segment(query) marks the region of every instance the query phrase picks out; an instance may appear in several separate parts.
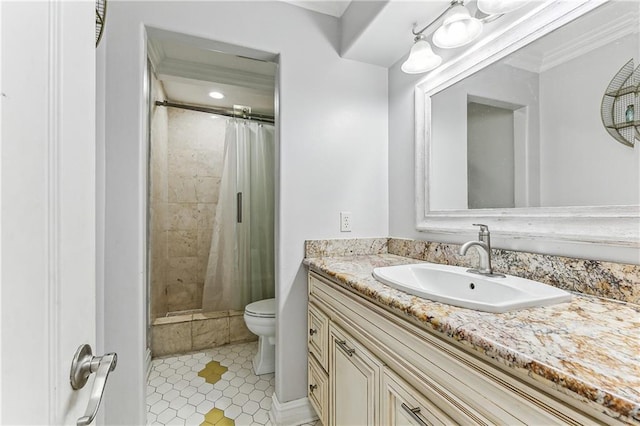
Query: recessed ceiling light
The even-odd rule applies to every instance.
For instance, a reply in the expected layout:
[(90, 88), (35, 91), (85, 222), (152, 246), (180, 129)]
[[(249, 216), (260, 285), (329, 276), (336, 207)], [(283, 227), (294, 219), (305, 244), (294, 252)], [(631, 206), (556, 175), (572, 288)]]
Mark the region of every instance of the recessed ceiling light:
[(216, 99), (223, 99), (224, 97), (225, 96), (221, 93), (216, 91), (213, 91), (209, 93), (209, 95), (210, 97)]

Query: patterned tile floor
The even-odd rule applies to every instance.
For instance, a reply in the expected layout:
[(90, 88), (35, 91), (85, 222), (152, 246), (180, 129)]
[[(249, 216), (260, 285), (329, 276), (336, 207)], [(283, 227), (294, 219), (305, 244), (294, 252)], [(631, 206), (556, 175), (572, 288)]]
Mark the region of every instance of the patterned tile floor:
[[(206, 426), (247, 425), (271, 425), (268, 415), (271, 405), (271, 399), (274, 389), (275, 379), (273, 374), (257, 376), (253, 374), (251, 361), (257, 349), (257, 342), (252, 342), (224, 346), (195, 353), (158, 358), (153, 360), (147, 388), (147, 424), (152, 425), (202, 425)], [(303, 426), (320, 426), (320, 422)]]

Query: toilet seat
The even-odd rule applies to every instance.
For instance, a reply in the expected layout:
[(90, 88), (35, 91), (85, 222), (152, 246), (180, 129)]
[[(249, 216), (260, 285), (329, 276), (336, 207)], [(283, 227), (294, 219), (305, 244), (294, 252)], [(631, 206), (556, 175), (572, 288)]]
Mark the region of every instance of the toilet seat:
[(245, 307), (245, 314), (252, 317), (263, 318), (275, 318), (275, 298), (271, 298), (254, 302), (250, 304)]

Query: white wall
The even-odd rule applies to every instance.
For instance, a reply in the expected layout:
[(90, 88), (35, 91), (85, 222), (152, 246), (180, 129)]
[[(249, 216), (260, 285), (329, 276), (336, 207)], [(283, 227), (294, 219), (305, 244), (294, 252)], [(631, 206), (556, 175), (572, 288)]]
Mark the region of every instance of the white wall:
[(528, 175), (536, 177), (529, 180), (528, 193), (537, 194), (539, 190), (538, 175), (539, 114), (538, 101), (538, 74), (501, 64), (494, 64), (434, 95), (432, 99), (432, 139), (431, 143), (432, 157), (437, 159), (428, 171), (430, 179), (430, 210), (466, 209), (468, 205), (467, 186), (467, 105), (470, 98), (482, 103), (516, 109), (520, 106), (527, 106), (526, 145)]
[(415, 117), (414, 106), (414, 87), (425, 77), (421, 75), (411, 75), (403, 73), (400, 68), (401, 63), (407, 58), (405, 57), (389, 69), (389, 167), (389, 231), (391, 236), (408, 238), (425, 239), (426, 235), (416, 230), (415, 199), (415, 176), (414, 169), (416, 153), (414, 147)]
[[(602, 124), (600, 106), (604, 92), (610, 81), (630, 58), (629, 52), (638, 52), (638, 34), (622, 38), (544, 72), (540, 74), (541, 119), (541, 175), (541, 206), (628, 205), (640, 203), (640, 149), (621, 144), (608, 134)], [(636, 67), (640, 59), (640, 54), (635, 54)], [(599, 194), (596, 204), (593, 194)]]
[[(152, 26), (279, 54), (280, 155), (277, 284), (278, 314), (276, 395), (281, 403), (306, 396), (306, 312), (307, 290), (305, 269), (302, 265), (304, 239), (317, 238), (388, 236), (387, 119), (387, 69), (339, 58), (338, 52), (338, 20), (334, 18), (277, 2), (111, 2), (105, 36), (107, 40), (106, 73), (106, 175), (105, 348), (119, 354), (118, 370), (110, 378), (109, 388), (116, 390), (106, 394), (106, 423), (141, 424), (144, 414), (144, 231), (145, 159), (143, 124), (144, 25)], [(353, 233), (339, 233), (339, 213), (342, 209), (353, 212)]]

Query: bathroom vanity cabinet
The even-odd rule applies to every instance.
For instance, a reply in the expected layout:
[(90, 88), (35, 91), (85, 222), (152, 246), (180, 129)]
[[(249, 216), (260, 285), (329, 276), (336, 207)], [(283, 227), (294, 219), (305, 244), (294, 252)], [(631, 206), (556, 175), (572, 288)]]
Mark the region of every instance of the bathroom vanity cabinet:
[(408, 315), (404, 318), (349, 290), (312, 270), (309, 274), (309, 301), (308, 310), (309, 332), (309, 398), (324, 425), (396, 425), (481, 424), (620, 424), (617, 420), (580, 405), (581, 401), (540, 386), (534, 386), (523, 378), (523, 372), (511, 372), (430, 331)]

